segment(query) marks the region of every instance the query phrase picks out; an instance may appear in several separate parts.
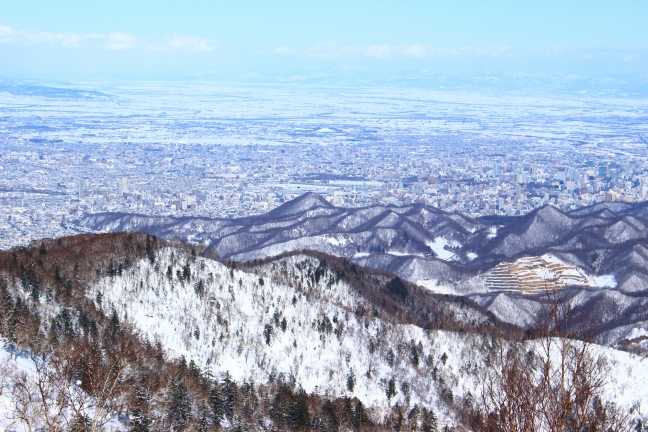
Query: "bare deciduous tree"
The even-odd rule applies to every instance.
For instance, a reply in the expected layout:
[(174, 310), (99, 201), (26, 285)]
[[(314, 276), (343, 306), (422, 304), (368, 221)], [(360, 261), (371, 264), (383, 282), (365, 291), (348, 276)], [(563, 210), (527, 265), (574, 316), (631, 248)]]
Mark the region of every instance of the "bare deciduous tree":
[(606, 399), (604, 391), (610, 371), (606, 358), (588, 341), (577, 338), (580, 329), (570, 327), (571, 305), (567, 302), (561, 302), (554, 292), (548, 304), (545, 323), (539, 339), (523, 344), (511, 343), (499, 340), (496, 344), (492, 367), (488, 369), (482, 385), (481, 408), (474, 416), (474, 423), (478, 430), (493, 432), (498, 431), (507, 432), (540, 431), (555, 432), (578, 431), (622, 431), (630, 429), (629, 420), (630, 413), (624, 412)]
[(8, 392), (10, 403), (8, 419), (21, 424), (28, 431), (44, 430), (53, 431), (67, 430), (79, 419), (89, 420), (88, 430), (98, 431), (117, 416), (124, 408), (117, 397), (122, 389), (118, 387), (125, 371), (137, 354), (131, 345), (116, 343), (115, 352), (111, 359), (94, 365), (91, 374), (84, 374), (80, 367), (84, 354), (82, 347), (67, 347), (57, 350), (58, 355), (30, 356), (29, 370), (8, 372), (5, 380), (9, 383), (4, 390)]

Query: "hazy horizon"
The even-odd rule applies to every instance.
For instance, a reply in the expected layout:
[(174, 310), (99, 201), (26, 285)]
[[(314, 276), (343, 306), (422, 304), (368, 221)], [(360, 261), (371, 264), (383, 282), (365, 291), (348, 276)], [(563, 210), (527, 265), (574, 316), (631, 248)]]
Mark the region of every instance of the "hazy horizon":
[(328, 2), (324, 5), (293, 2), (239, 2), (235, 5), (222, 2), (193, 2), (180, 4), (142, 1), (133, 4), (123, 1), (104, 3), (64, 1), (51, 4), (42, 1), (20, 2), (0, 1), (0, 77), (22, 80), (193, 80), (197, 79), (274, 82), (345, 82), (350, 84), (415, 82), (419, 85), (438, 87), (447, 81), (475, 81), (474, 77), (487, 77), (493, 86), (493, 77), (504, 77), (514, 88), (533, 89), (538, 81), (561, 81), (561, 89), (587, 81), (618, 88), (621, 81), (629, 88), (643, 85), (648, 67), (648, 35), (643, 18), (648, 16), (648, 3), (634, 1), (609, 3), (603, 2), (498, 2), (483, 3), (464, 1), (442, 4), (434, 2)]

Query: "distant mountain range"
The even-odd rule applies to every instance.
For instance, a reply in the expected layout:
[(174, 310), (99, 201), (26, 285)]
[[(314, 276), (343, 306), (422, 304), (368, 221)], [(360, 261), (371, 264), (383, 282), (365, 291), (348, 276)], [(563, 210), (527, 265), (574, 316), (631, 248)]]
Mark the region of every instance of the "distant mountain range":
[(603, 203), (565, 213), (552, 206), (545, 206), (519, 218), (477, 219), (421, 205), (395, 206), (375, 206), (351, 209), (335, 207), (316, 193), (307, 193), (263, 215), (233, 219), (193, 217), (164, 217), (111, 213), (88, 214), (73, 222), (76, 229), (86, 232), (143, 231), (165, 239), (177, 238), (203, 244), (208, 252), (222, 258), (241, 262), (264, 259), (287, 253), (309, 250), (347, 259), (364, 266), (388, 271), (435, 293), (465, 296), (487, 309), (503, 321), (523, 327), (533, 324), (548, 293), (541, 287), (558, 288), (561, 295), (575, 306), (581, 318), (608, 345), (630, 344), (641, 349), (648, 337), (648, 204)]
[(62, 87), (55, 87), (15, 82), (8, 83), (0, 80), (0, 92), (6, 92), (15, 96), (30, 96), (54, 98), (75, 99), (88, 99), (105, 97), (109, 97), (108, 95), (97, 91)]

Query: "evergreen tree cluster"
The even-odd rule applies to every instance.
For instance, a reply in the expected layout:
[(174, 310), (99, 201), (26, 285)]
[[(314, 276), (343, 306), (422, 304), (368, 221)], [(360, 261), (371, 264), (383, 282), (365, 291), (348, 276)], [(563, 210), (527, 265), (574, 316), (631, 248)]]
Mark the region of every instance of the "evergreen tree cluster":
[[(163, 242), (145, 234), (108, 234), (94, 236), (84, 235), (42, 242), (37, 246), (0, 253), (0, 333), (12, 352), (26, 350), (38, 358), (37, 362), (58, 373), (46, 374), (48, 378), (59, 380), (49, 385), (76, 385), (91, 398), (105, 404), (101, 420), (93, 418), (95, 411), (79, 412), (66, 420), (67, 429), (77, 431), (101, 429), (103, 422), (119, 420), (132, 431), (175, 430), (281, 430), (391, 430), (387, 426), (397, 410), (383, 419), (372, 419), (373, 415), (355, 398), (329, 398), (308, 394), (295, 385), (271, 378), (267, 383), (235, 382), (229, 374), (214, 378), (200, 368), (193, 359), (174, 361), (166, 359), (161, 345), (143, 340), (133, 333), (114, 309), (103, 310), (103, 297), (100, 292), (91, 299), (85, 295), (85, 289), (99, 278), (117, 276), (139, 259), (145, 259), (152, 265), (157, 265), (155, 252)], [(264, 332), (265, 343), (271, 344), (274, 333), (287, 331), (287, 321), (280, 311), (275, 311)], [(188, 261), (179, 267), (174, 276), (172, 267), (166, 269), (167, 278), (177, 277), (182, 283), (192, 281), (191, 267)], [(315, 325), (324, 334), (331, 333), (337, 320), (323, 315)], [(325, 264), (313, 271), (312, 277), (321, 281), (332, 277)], [(50, 305), (57, 311), (49, 320), (43, 320), (41, 310), (44, 304)], [(205, 281), (195, 280), (193, 285), (197, 296), (202, 294)], [(348, 391), (353, 391), (355, 376), (350, 374), (347, 381)], [(201, 330), (196, 327), (193, 332), (195, 338), (200, 340)], [(68, 407), (61, 412), (73, 413)]]

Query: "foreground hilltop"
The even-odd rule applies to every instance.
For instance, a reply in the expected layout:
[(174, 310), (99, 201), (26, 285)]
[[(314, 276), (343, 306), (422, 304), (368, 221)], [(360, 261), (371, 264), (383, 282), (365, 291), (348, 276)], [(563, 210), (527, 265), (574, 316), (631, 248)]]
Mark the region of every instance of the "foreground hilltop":
[[(482, 384), (499, 375), (498, 351), (536, 350), (542, 359), (541, 343), (530, 333), (503, 323), (482, 307), (465, 298), (437, 294), (384, 271), (364, 267), (347, 260), (318, 253), (291, 253), (269, 259), (240, 263), (209, 258), (209, 251), (183, 242), (168, 242), (139, 232), (68, 237), (0, 253), (0, 333), (7, 348), (1, 358), (12, 367), (2, 371), (9, 386), (0, 397), (0, 423), (49, 429), (94, 423), (117, 430), (209, 430), (213, 428), (241, 430), (426, 430), (480, 421)], [(609, 348), (597, 348), (596, 352), (630, 373), (613, 374), (605, 386), (593, 392), (605, 400), (615, 400), (623, 412), (641, 419), (641, 413), (631, 409), (637, 401), (648, 400), (643, 386), (648, 370), (637, 356)], [(47, 419), (37, 413), (43, 402), (61, 405), (60, 413)], [(38, 393), (28, 393), (40, 382), (52, 391), (39, 400)], [(56, 392), (67, 392), (74, 397), (56, 400)], [(32, 414), (22, 419), (20, 415), (27, 406)], [(21, 381), (34, 386), (17, 386)]]

